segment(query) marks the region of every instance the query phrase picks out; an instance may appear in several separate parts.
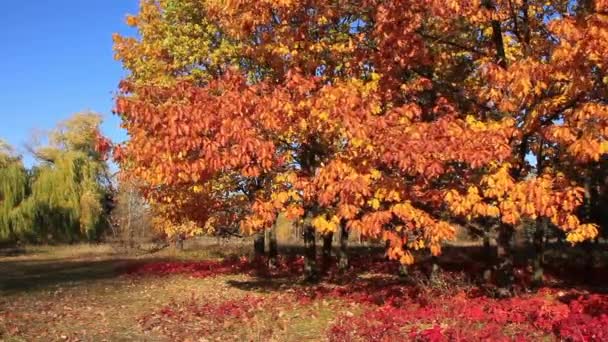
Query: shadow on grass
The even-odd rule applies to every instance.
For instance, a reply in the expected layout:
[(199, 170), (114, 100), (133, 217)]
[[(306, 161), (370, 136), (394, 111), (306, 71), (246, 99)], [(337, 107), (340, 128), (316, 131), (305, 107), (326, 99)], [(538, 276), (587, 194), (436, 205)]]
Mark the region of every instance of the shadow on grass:
[(6, 248), (0, 248), (0, 257), (12, 257), (24, 255), (27, 253), (24, 247), (8, 247)]
[(26, 260), (0, 261), (0, 295), (9, 295), (30, 292), (55, 290), (60, 287), (73, 287), (85, 284), (90, 284), (116, 278), (124, 274), (124, 269), (137, 264), (151, 262), (163, 262), (171, 260), (166, 258), (151, 258), (143, 260), (138, 260), (126, 258), (116, 258), (96, 260), (84, 260), (80, 258), (66, 258), (62, 259), (40, 260)]
[[(93, 283), (121, 276), (128, 267), (139, 264), (185, 260), (199, 260), (213, 256), (226, 257), (226, 253), (247, 250), (240, 245), (233, 249), (228, 246), (206, 247), (198, 252), (194, 250), (183, 253), (184, 259), (177, 255), (151, 255), (138, 259), (117, 255), (94, 258), (89, 256), (74, 257), (31, 259), (10, 258), (0, 259), (0, 295), (34, 291), (51, 290), (61, 286), (77, 286), (84, 283)], [(556, 286), (571, 287), (578, 286), (582, 287), (591, 285), (608, 287), (608, 268), (606, 254), (606, 245), (598, 246), (596, 253), (601, 255), (601, 265), (594, 270), (591, 278), (585, 275), (581, 263), (585, 250), (570, 247), (550, 246), (546, 254), (546, 270), (548, 275), (556, 280)], [(383, 277), (395, 279), (398, 272), (398, 263), (386, 261), (383, 257), (384, 249), (380, 246), (350, 246), (349, 253), (351, 257), (351, 266), (348, 272), (340, 273), (336, 270), (336, 259), (331, 260), (329, 268), (323, 271), (322, 283), (326, 284), (339, 285), (354, 282), (367, 282), (360, 276), (369, 273), (380, 276), (376, 281)], [(291, 288), (305, 288), (308, 284), (301, 281), (303, 272), (303, 261), (300, 256), (304, 253), (303, 246), (296, 244), (279, 246), (280, 253), (284, 259), (282, 265), (268, 277), (261, 276), (249, 281), (228, 281), (229, 285), (239, 289), (265, 292), (287, 290)], [(473, 283), (482, 275), (487, 259), (484, 255), (482, 246), (446, 246), (437, 261), (446, 274), (455, 275), (462, 281)], [(417, 264), (411, 268), (410, 278), (417, 283), (427, 281), (432, 262), (428, 254), (421, 253), (417, 256)], [(515, 251), (517, 257), (516, 264), (523, 265), (532, 252), (527, 249)], [(320, 257), (318, 266), (323, 267)]]
[[(408, 276), (404, 279), (399, 279), (398, 263), (386, 260), (383, 256), (383, 248), (370, 247), (350, 248), (351, 266), (347, 272), (341, 273), (336, 270), (337, 259), (332, 258), (329, 269), (321, 272), (320, 285), (325, 286), (347, 285), (351, 287), (350, 283), (360, 283), (369, 290), (377, 290), (383, 286), (403, 285), (418, 285), (418, 287), (444, 287), (442, 289), (485, 286), (483, 276), (489, 260), (482, 246), (445, 246), (441, 256), (433, 260), (428, 253), (417, 253), (415, 265), (409, 267)], [(596, 245), (593, 252), (598, 256), (595, 266), (588, 269), (585, 265), (585, 250), (581, 247), (565, 247), (556, 243), (547, 247), (545, 254), (545, 285), (550, 288), (587, 290), (596, 293), (608, 293), (608, 260), (606, 252), (606, 245)], [(319, 284), (302, 281), (303, 266), (286, 269), (284, 265), (270, 274), (263, 274), (252, 280), (228, 280), (227, 284), (241, 290), (260, 292), (272, 292), (297, 289), (316, 288)], [(532, 270), (529, 262), (534, 256), (534, 249), (529, 246), (521, 246), (514, 249), (515, 284), (522, 293), (532, 290)], [(285, 246), (279, 250), (285, 259), (284, 263), (290, 266), (294, 261), (294, 255), (300, 255), (304, 252), (300, 246)], [(438, 283), (430, 278), (434, 263), (440, 266), (439, 272), (441, 279)], [(322, 266), (321, 258), (317, 258), (317, 265)], [(367, 273), (365, 278), (360, 277)]]

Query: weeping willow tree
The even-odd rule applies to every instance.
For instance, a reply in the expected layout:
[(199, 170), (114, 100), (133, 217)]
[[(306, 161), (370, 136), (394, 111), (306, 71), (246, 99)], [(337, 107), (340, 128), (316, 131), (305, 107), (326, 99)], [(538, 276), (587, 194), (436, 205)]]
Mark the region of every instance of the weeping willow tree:
[(91, 240), (97, 238), (107, 224), (105, 204), (109, 182), (107, 165), (95, 149), (97, 132), (101, 123), (101, 117), (93, 113), (80, 113), (61, 123), (49, 134), (48, 145), (34, 149), (34, 154), (42, 162), (35, 170), (31, 187), (32, 194), (28, 200), (32, 201), (31, 207), (34, 211), (35, 220), (34, 224), (35, 236), (45, 239), (72, 241), (84, 238)]
[(32, 185), (32, 194), (27, 203), (34, 211), (34, 235), (43, 240), (49, 240), (74, 241), (82, 238), (91, 239), (96, 238), (103, 228), (105, 223), (103, 202), (105, 198), (104, 188), (97, 182), (99, 174), (103, 171), (103, 167), (80, 151), (66, 151), (58, 155), (52, 162), (48, 162), (37, 168)]
[(19, 239), (40, 242), (60, 241), (71, 242), (84, 239), (91, 240), (98, 238), (107, 225), (109, 182), (107, 165), (95, 149), (96, 137), (102, 119), (99, 115), (91, 113), (77, 114), (60, 124), (48, 134), (45, 145), (32, 147), (31, 151), (39, 162), (29, 173), (23, 166), (19, 158), (4, 158), (6, 161), (0, 172), (0, 183), (2, 194), (2, 206), (0, 210), (0, 239), (7, 240)]
[(29, 235), (31, 225), (23, 203), (29, 195), (29, 175), (22, 162), (21, 158), (16, 156), (12, 148), (5, 141), (0, 140), (0, 241), (12, 241)]

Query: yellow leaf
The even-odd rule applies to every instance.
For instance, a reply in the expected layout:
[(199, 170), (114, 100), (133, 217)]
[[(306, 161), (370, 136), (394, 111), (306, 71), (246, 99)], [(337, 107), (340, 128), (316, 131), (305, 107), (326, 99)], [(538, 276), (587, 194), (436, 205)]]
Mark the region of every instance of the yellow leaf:
[(380, 206), (380, 201), (376, 198), (374, 198), (370, 200), (369, 199), (368, 204), (375, 210), (377, 210)]

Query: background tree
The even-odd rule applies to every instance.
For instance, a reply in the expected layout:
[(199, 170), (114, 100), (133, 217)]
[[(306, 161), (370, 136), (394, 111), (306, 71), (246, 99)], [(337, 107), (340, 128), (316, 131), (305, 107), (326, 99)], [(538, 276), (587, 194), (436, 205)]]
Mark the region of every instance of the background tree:
[[(447, 20), (437, 23), (427, 35), (441, 38), (437, 46), (448, 56), (461, 56), (467, 63), (470, 73), (453, 84), (464, 94), (476, 118), (482, 120), (488, 116), (513, 118), (517, 128), (510, 142), (513, 157), (497, 167), (509, 181), (514, 181), (516, 187), (523, 190), (521, 200), (528, 208), (502, 220), (499, 231), (500, 251), (509, 250), (513, 228), (519, 227), (519, 214), (524, 214), (536, 221), (537, 274), (542, 274), (539, 260), (542, 256), (542, 240), (548, 226), (557, 227), (567, 232), (569, 241), (578, 242), (593, 238), (598, 232), (589, 215), (576, 215), (575, 207), (584, 202), (586, 207), (591, 204), (589, 181), (593, 163), (587, 168), (582, 164), (599, 160), (604, 151), (601, 143), (605, 140), (604, 121), (606, 84), (603, 80), (605, 73), (605, 58), (599, 54), (606, 44), (606, 22), (602, 2), (582, 1), (571, 2), (555, 1), (486, 1), (477, 6), (463, 6), (458, 2), (451, 2), (443, 14)], [(580, 187), (572, 187), (570, 193), (576, 204), (551, 211), (550, 198), (565, 190), (573, 182)], [(453, 62), (448, 64), (450, 69), (461, 68)]]
[(80, 113), (61, 123), (48, 134), (47, 144), (30, 148), (40, 163), (29, 170), (25, 169), (20, 159), (4, 147), (0, 156), (0, 171), (2, 175), (1, 211), (0, 218), (2, 239), (15, 240), (15, 239), (39, 242), (56, 241), (97, 240), (108, 224), (107, 215), (110, 209), (109, 196), (111, 184), (108, 175), (108, 166), (95, 148), (101, 120), (99, 115), (91, 113)]
[(113, 237), (131, 249), (144, 242), (151, 240), (157, 233), (152, 228), (152, 209), (145, 199), (140, 194), (136, 185), (131, 182), (123, 181), (119, 183), (114, 196), (114, 207), (111, 212), (112, 230)]
[(99, 115), (91, 113), (80, 113), (59, 124), (48, 136), (48, 145), (37, 147), (33, 150), (34, 154), (41, 162), (35, 171), (30, 200), (36, 213), (34, 225), (37, 230), (36, 235), (44, 239), (49, 235), (54, 239), (72, 241), (82, 238), (92, 240), (98, 238), (103, 229), (107, 227), (106, 191), (110, 184), (107, 166), (95, 148), (96, 140), (101, 119)]
[(12, 147), (2, 140), (0, 140), (0, 242), (14, 242), (16, 239), (29, 237), (30, 230), (29, 221), (23, 202), (29, 195), (30, 189), (30, 176), (28, 172), (25, 168), (20, 157), (16, 155)]

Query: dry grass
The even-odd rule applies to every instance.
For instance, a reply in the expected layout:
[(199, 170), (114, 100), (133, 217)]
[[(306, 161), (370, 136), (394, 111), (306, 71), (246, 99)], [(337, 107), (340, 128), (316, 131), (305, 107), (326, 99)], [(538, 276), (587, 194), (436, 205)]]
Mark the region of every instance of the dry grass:
[(7, 256), (1, 259), (3, 261), (32, 260), (47, 260), (89, 258), (95, 258), (106, 257), (114, 255), (115, 251), (113, 247), (107, 244), (100, 244), (78, 243), (80, 244), (64, 245), (28, 245), (18, 250), (11, 256)]
[[(365, 322), (369, 309), (375, 305), (334, 295), (306, 301), (302, 293), (313, 289), (295, 282), (293, 278), (263, 279), (243, 274), (223, 274), (205, 278), (194, 278), (190, 275), (154, 276), (138, 277), (124, 274), (125, 268), (132, 265), (156, 261), (217, 259), (236, 254), (248, 253), (251, 249), (251, 240), (233, 243), (204, 239), (188, 243), (186, 252), (168, 248), (154, 254), (122, 253), (108, 245), (26, 246), (20, 255), (0, 257), (0, 341), (257, 341), (326, 341), (328, 328), (346, 317), (360, 318)], [(192, 307), (216, 308), (232, 301), (239, 305), (250, 299), (263, 299), (260, 307), (253, 307), (245, 317), (227, 316), (219, 321), (207, 316), (192, 314)], [(383, 284), (395, 280), (393, 273), (379, 275), (365, 271), (350, 280), (357, 286), (348, 287), (348, 295), (366, 294), (382, 297)], [(460, 260), (466, 265), (472, 247), (464, 248), (446, 247), (445, 254), (451, 260)], [(363, 246), (353, 247), (352, 254), (365, 253), (368, 248)], [(175, 315), (160, 315), (164, 307), (176, 311)], [(144, 325), (145, 317), (152, 317), (153, 325)], [(330, 288), (336, 284), (328, 281), (323, 286)], [(226, 310), (212, 311), (222, 315)], [(417, 327), (422, 330), (428, 322)], [(202, 329), (212, 329), (201, 334)]]
[[(169, 332), (162, 330), (145, 331), (139, 322), (141, 318), (154, 312), (171, 303), (178, 303), (196, 298), (201, 303), (219, 303), (248, 296), (272, 297), (277, 294), (260, 287), (241, 287), (233, 285), (247, 283), (254, 280), (246, 275), (227, 275), (201, 279), (184, 276), (158, 277), (135, 277), (122, 275), (120, 270), (130, 264), (155, 260), (208, 258), (214, 251), (182, 253), (169, 249), (157, 254), (144, 256), (122, 255), (115, 253), (111, 246), (97, 245), (74, 245), (70, 246), (51, 246), (27, 247), (23, 255), (0, 258), (0, 341), (124, 341), (135, 340), (158, 341), (171, 341), (176, 339)], [(339, 312), (337, 303), (298, 304), (291, 301), (275, 304), (271, 309), (259, 311), (245, 324), (237, 320), (227, 321), (219, 334), (214, 335), (211, 340), (292, 341), (317, 341), (323, 338), (326, 330), (331, 321)]]

